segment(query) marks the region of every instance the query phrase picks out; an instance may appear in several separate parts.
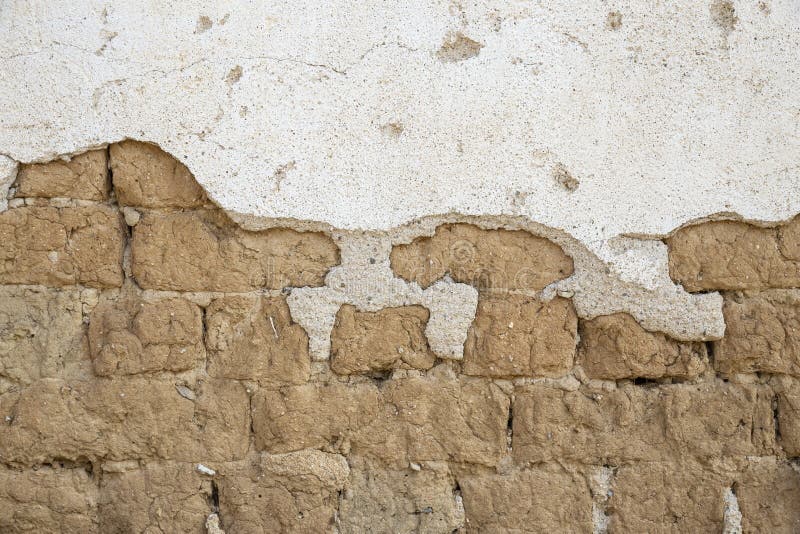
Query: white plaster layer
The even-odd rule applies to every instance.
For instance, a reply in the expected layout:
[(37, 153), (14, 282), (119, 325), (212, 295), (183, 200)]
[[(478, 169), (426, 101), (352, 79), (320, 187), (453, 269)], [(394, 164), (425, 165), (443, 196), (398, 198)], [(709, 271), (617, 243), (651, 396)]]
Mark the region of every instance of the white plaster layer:
[[(664, 234), (689, 219), (731, 210), (751, 219), (783, 219), (800, 210), (798, 103), (800, 83), (800, 10), (795, 0), (770, 0), (760, 9), (757, 2), (734, 1), (736, 23), (728, 30), (715, 21), (708, 2), (501, 2), (417, 1), (393, 3), (344, 0), (280, 2), (33, 2), (10, 0), (0, 7), (0, 62), (4, 75), (0, 81), (0, 152), (20, 161), (42, 160), (130, 136), (155, 142), (183, 160), (223, 208), (254, 215), (323, 221), (342, 229), (387, 229), (431, 213), (517, 214), (568, 232), (591, 247), (622, 233)], [(457, 31), (483, 46), (475, 57), (453, 62), (441, 61), (436, 52)], [(580, 182), (573, 192), (561, 186), (551, 175), (559, 163)], [(607, 17), (612, 10), (621, 14), (621, 25), (613, 30)]]
[[(417, 219), (451, 213), (482, 217), (487, 221), (524, 220), (558, 234), (576, 263), (576, 275), (552, 290), (574, 292), (579, 313), (586, 316), (626, 309), (650, 327), (688, 338), (719, 337), (723, 328), (718, 295), (689, 296), (667, 280), (664, 245), (619, 236), (662, 236), (687, 221), (723, 212), (761, 221), (782, 220), (800, 211), (800, 78), (800, 10), (795, 0), (731, 1), (728, 19), (714, 13), (720, 2), (570, 2), (415, 1), (398, 3), (344, 0), (248, 3), (243, 1), (146, 3), (124, 1), (34, 2), (11, 0), (0, 4), (0, 99), (0, 153), (18, 162), (44, 161), (129, 137), (155, 142), (187, 164), (215, 201), (249, 225), (286, 222), (351, 230), (390, 230)], [(325, 301), (368, 303), (362, 293), (335, 297), (329, 284)], [(331, 280), (351, 272), (350, 289), (360, 274), (343, 267)], [(446, 45), (460, 42), (466, 46), (452, 55)], [(451, 354), (455, 338), (436, 350)]]

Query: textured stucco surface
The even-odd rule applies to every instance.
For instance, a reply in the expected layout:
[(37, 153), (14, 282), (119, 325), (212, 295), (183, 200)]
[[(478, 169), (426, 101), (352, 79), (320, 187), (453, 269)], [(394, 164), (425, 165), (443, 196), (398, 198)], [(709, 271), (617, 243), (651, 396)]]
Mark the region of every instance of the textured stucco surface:
[[(299, 226), (330, 226), (343, 230), (390, 230), (420, 218), (450, 214), (482, 217), (490, 226), (522, 221), (563, 238), (576, 261), (593, 267), (577, 271), (571, 286), (582, 315), (624, 310), (660, 329), (685, 337), (721, 336), (720, 300), (712, 295), (689, 297), (667, 279), (664, 244), (618, 236), (663, 236), (685, 222), (725, 212), (760, 221), (784, 220), (800, 210), (798, 118), (800, 11), (797, 1), (733, 1), (721, 15), (719, 2), (642, 3), (638, 2), (352, 2), (339, 0), (324, 2), (252, 3), (4, 2), (0, 7), (0, 100), (0, 185), (15, 173), (13, 162), (43, 161), (126, 138), (153, 141), (185, 163), (214, 200), (248, 226), (271, 225), (277, 219)], [(697, 325), (689, 332), (677, 323)]]

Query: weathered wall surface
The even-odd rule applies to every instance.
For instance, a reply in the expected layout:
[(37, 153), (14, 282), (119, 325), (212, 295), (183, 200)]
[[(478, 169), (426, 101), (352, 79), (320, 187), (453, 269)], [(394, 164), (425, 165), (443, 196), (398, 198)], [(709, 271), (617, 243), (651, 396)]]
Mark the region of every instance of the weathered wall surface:
[(0, 4), (0, 338), (0, 506), (0, 530), (199, 532), (210, 515), (208, 531), (413, 532), (564, 530), (575, 531), (797, 531), (800, 505), (800, 360), (797, 336), (800, 271), (799, 88), (800, 8), (796, 1), (622, 2), (334, 2), (245, 3), (7, 2)]
[[(522, 230), (489, 229), (467, 222), (439, 224), (434, 233), (391, 248), (387, 268), (411, 298), (393, 307), (336, 305), (327, 330), (325, 304), (313, 313), (314, 294), (335, 291), (337, 272), (374, 262), (354, 255), (329, 234), (284, 228), (244, 231), (208, 200), (186, 167), (152, 145), (127, 141), (64, 161), (21, 166), (0, 223), (0, 526), (4, 532), (423, 532), (796, 532), (800, 527), (800, 254), (800, 221), (766, 228), (735, 222), (709, 222), (683, 228), (668, 239), (670, 275), (691, 291), (722, 291), (727, 333), (715, 342), (684, 341), (644, 327), (625, 312), (581, 319), (569, 294), (548, 294), (546, 288), (574, 273), (575, 261), (555, 242)], [(458, 300), (472, 302), (469, 317)]]
[(316, 228), (388, 230), (420, 218), (453, 213), (484, 218), (493, 224), (541, 224), (574, 243), (570, 253), (580, 265), (570, 283), (581, 316), (625, 311), (652, 326), (686, 338), (718, 337), (723, 332), (719, 298), (686, 296), (666, 278), (666, 252), (658, 241), (625, 240), (624, 235), (660, 237), (691, 220), (722, 213), (757, 221), (782, 221), (800, 211), (797, 118), (800, 10), (794, 0), (656, 3), (591, 1), (532, 3), (433, 1), (386, 3), (338, 1), (261, 3), (173, 2), (168, 6), (132, 2), (4, 2), (0, 10), (0, 65), (4, 74), (0, 79), (0, 155), (7, 182), (13, 179), (13, 162), (43, 161), (127, 138), (155, 142), (188, 166), (216, 203), (250, 227), (274, 225), (277, 218)]

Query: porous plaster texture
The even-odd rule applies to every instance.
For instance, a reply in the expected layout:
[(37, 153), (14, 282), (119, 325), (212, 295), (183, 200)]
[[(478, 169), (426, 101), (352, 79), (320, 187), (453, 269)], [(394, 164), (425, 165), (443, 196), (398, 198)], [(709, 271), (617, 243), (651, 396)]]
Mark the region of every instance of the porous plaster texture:
[[(335, 231), (346, 261), (331, 276), (346, 279), (312, 294), (295, 291), (292, 313), (311, 333), (317, 358), (327, 355), (325, 331), (342, 301), (372, 308), (435, 299), (412, 285), (387, 283), (389, 246), (431, 233), (441, 221), (470, 221), (485, 227), (525, 228), (557, 241), (575, 260), (575, 275), (544, 293), (570, 292), (582, 317), (627, 310), (646, 326), (686, 339), (719, 338), (724, 330), (718, 294), (689, 295), (669, 280), (662, 237), (686, 222), (709, 217), (739, 217), (754, 221), (781, 221), (800, 211), (800, 77), (800, 7), (795, 0), (640, 2), (590, 0), (585, 2), (348, 1), (232, 2), (10, 1), (0, 3), (0, 186), (12, 183), (18, 162), (44, 161), (129, 138), (154, 142), (186, 164), (214, 200), (247, 228), (282, 225)], [(452, 308), (459, 334), (435, 336), (444, 346), (459, 346), (476, 296), (461, 291)], [(382, 253), (375, 263), (361, 261), (373, 250)]]

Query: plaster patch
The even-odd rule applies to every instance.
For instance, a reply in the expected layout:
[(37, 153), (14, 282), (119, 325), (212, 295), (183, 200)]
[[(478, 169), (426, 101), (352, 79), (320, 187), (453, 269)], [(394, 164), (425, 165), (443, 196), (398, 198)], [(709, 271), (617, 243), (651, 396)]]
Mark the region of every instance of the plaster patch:
[(443, 279), (423, 291), (419, 286), (394, 277), (389, 264), (391, 241), (386, 235), (341, 233), (337, 232), (335, 238), (341, 253), (341, 265), (332, 269), (326, 277), (325, 288), (294, 288), (287, 299), (294, 321), (303, 326), (309, 336), (309, 349), (314, 360), (328, 360), (330, 352), (330, 336), (339, 307), (345, 303), (357, 306), (361, 311), (377, 311), (384, 308), (417, 304), (424, 306), (431, 312), (425, 333), (431, 349), (439, 358), (461, 359), (468, 329), (474, 317), (478, 298), (477, 291), (470, 286)]
[(615, 468), (603, 466), (595, 469), (590, 478), (590, 485), (592, 492), (593, 499), (592, 510), (593, 534), (607, 534), (610, 520), (607, 512), (608, 501), (613, 494), (612, 485), (615, 472)]
[(737, 497), (732, 488), (727, 488), (724, 493), (723, 497), (724, 503), (724, 521), (723, 534), (742, 534), (742, 514), (740, 510)]

